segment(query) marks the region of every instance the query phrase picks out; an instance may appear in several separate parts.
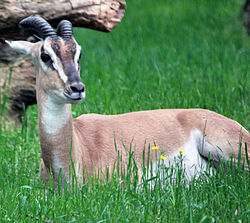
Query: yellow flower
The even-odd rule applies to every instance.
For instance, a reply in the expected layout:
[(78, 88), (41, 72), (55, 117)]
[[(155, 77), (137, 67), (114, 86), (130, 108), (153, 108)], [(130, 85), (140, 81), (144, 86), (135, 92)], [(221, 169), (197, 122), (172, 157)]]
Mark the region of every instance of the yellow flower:
[(151, 148), (155, 150), (159, 149), (159, 147), (155, 146)]
[(163, 160), (167, 159), (166, 158), (166, 157), (162, 155), (159, 157)]
[(183, 153), (185, 151), (180, 148), (179, 151), (181, 153)]

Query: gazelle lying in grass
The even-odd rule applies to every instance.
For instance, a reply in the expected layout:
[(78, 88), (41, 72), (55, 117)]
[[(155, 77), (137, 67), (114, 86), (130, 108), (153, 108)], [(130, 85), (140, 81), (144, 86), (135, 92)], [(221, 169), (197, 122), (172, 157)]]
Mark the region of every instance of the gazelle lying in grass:
[[(83, 167), (90, 171), (96, 168), (105, 168), (113, 165), (117, 157), (114, 146), (114, 136), (116, 140), (116, 146), (125, 157), (123, 142), (127, 147), (132, 141), (136, 148), (134, 153), (139, 168), (142, 161), (142, 155), (145, 145), (156, 146), (168, 159), (172, 159), (179, 154), (179, 148), (183, 149), (184, 162), (191, 176), (195, 174), (195, 170), (200, 171), (208, 159), (216, 163), (223, 159), (228, 160), (232, 158), (236, 160), (238, 156), (240, 136), (242, 140), (243, 160), (247, 157), (244, 150), (245, 142), (250, 148), (250, 136), (248, 131), (235, 121), (208, 110), (198, 109), (173, 109), (133, 112), (119, 115), (84, 114), (73, 120), (71, 112), (71, 104), (77, 104), (85, 98), (85, 87), (81, 80), (79, 63), (81, 52), (81, 48), (74, 39), (71, 22), (64, 20), (60, 22), (56, 31), (43, 19), (39, 17), (31, 16), (19, 22), (19, 28), (32, 30), (39, 34), (41, 41), (34, 43), (23, 41), (6, 41), (10, 47), (31, 57), (36, 65), (37, 73), (36, 81), (37, 99), (39, 111), (39, 125), (42, 156), (45, 177), (51, 171), (56, 179), (61, 170), (66, 179), (70, 181), (69, 167), (71, 163), (71, 156), (74, 163), (78, 176), (81, 176)], [(157, 162), (152, 152), (152, 162)], [(245, 167), (248, 168), (246, 161)]]

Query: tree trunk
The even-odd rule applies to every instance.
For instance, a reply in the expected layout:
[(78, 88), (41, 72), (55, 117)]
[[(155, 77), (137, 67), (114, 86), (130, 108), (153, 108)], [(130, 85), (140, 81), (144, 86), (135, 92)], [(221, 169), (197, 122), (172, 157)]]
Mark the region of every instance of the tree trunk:
[(35, 80), (35, 69), (31, 60), (15, 52), (6, 45), (3, 40), (5, 39), (14, 40), (29, 40), (34, 41), (34, 38), (28, 36), (31, 34), (23, 31), (18, 28), (18, 24), (22, 19), (31, 15), (38, 15), (46, 19), (54, 28), (63, 19), (67, 19), (71, 21), (74, 27), (84, 27), (105, 32), (109, 32), (118, 24), (119, 24), (124, 15), (126, 6), (125, 1), (119, 0), (60, 0), (56, 1), (52, 0), (39, 0), (35, 1), (31, 0), (0, 0), (0, 77), (0, 116), (2, 111), (1, 106), (4, 101), (3, 99), (7, 97), (9, 114), (16, 120), (21, 121), (22, 116), (25, 109), (28, 106), (36, 103)]

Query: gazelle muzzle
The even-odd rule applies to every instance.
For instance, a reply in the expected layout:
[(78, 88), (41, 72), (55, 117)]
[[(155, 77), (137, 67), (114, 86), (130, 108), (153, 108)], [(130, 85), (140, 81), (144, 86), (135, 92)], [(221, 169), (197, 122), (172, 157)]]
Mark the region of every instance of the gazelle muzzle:
[(68, 83), (67, 82), (66, 87), (64, 91), (64, 95), (68, 98), (72, 100), (79, 101), (77, 100), (82, 100), (85, 96), (85, 87), (83, 83), (81, 82), (83, 81), (77, 81), (79, 82), (74, 81), (76, 82)]

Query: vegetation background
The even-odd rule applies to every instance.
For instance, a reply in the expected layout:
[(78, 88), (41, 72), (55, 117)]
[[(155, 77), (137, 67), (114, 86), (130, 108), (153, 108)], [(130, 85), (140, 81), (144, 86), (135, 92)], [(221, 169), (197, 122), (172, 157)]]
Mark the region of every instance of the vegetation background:
[[(114, 114), (140, 110), (163, 108), (204, 108), (212, 110), (238, 121), (246, 128), (250, 128), (250, 73), (249, 64), (250, 40), (243, 27), (240, 18), (240, 12), (244, 0), (184, 0), (137, 0), (127, 2), (127, 9), (125, 17), (122, 22), (113, 32), (108, 34), (84, 29), (75, 29), (75, 36), (83, 51), (83, 57), (81, 61), (81, 75), (87, 90), (87, 98), (82, 104), (73, 107), (73, 113), (75, 117), (83, 113), (91, 113)], [(7, 127), (1, 122), (0, 135), (0, 222), (250, 222), (249, 189), (249, 173), (241, 168), (229, 168), (226, 173), (219, 171), (212, 177), (205, 177), (191, 182), (188, 187), (180, 175), (179, 181), (163, 188), (158, 186), (152, 190), (145, 184), (139, 190), (133, 168), (122, 176), (123, 181), (122, 188), (118, 179), (114, 176), (106, 182), (90, 181), (85, 183), (82, 188), (66, 188), (62, 194), (50, 185), (45, 187), (38, 176), (40, 153), (37, 114), (37, 106), (28, 109), (22, 128)]]

